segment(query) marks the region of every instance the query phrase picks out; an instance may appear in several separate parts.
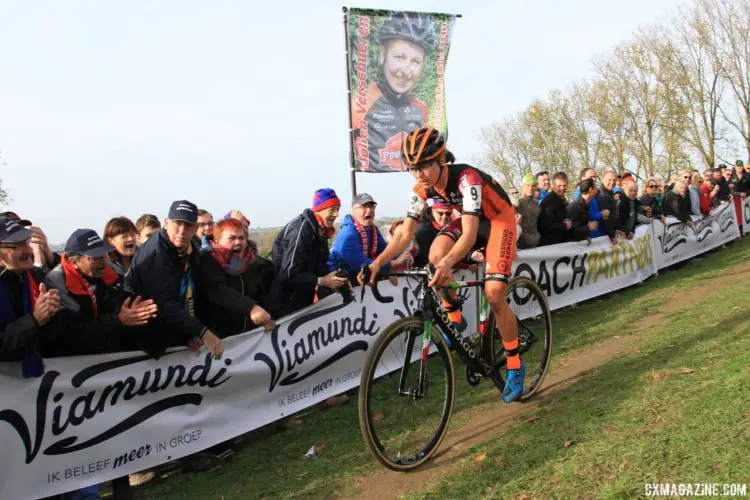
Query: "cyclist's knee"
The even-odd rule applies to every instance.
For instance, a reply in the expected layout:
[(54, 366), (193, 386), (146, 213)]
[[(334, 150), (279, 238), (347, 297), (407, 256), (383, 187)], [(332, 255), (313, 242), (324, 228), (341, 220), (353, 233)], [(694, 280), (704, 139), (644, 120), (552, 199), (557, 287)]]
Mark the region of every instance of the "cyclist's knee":
[(441, 235), (436, 237), (430, 248), (429, 258), (430, 264), (437, 265), (450, 251), (455, 243), (449, 236)]
[(509, 307), (506, 301), (506, 297), (507, 283), (500, 281), (490, 281), (486, 283), (485, 290), (485, 295), (488, 303), (494, 310), (499, 309), (505, 309)]

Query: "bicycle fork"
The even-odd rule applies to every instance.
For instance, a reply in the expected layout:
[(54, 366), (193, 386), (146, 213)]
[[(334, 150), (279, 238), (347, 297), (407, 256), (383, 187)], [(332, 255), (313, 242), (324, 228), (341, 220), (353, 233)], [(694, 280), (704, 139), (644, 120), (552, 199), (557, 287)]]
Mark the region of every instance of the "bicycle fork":
[(417, 333), (408, 336), (401, 373), (399, 380), (399, 395), (405, 396), (409, 396), (415, 399), (425, 395), (428, 387), (427, 378), (427, 363), (432, 345), (431, 338), (431, 333), (433, 326), (432, 313), (427, 313), (424, 323), (424, 327), (422, 333), (422, 345), (419, 356), (420, 362), (419, 374), (416, 387), (407, 387), (408, 373), (414, 351), (414, 344), (418, 337)]

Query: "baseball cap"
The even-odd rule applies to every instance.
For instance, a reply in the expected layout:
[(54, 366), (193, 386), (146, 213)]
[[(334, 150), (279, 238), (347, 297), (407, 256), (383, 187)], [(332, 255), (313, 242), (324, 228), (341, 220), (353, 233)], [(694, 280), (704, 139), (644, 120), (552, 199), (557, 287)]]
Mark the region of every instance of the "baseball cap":
[(88, 229), (78, 229), (68, 239), (65, 246), (65, 253), (72, 254), (83, 255), (94, 258), (102, 257), (113, 250), (114, 247), (104, 242), (94, 230)]
[(352, 207), (361, 206), (371, 203), (377, 205), (375, 201), (372, 196), (367, 193), (360, 193), (355, 195), (352, 201)]
[(32, 224), (29, 220), (21, 219), (15, 212), (8, 211), (0, 213), (0, 220), (13, 220), (17, 222), (23, 226), (31, 226)]
[(26, 228), (22, 221), (7, 219), (0, 219), (0, 243), (21, 243), (33, 235), (32, 231)]
[(744, 166), (744, 164), (742, 160), (737, 160), (736, 162), (736, 166)]
[(196, 205), (186, 200), (179, 200), (172, 203), (167, 217), (171, 220), (175, 220), (184, 221), (193, 224), (197, 224), (197, 213), (198, 209)]

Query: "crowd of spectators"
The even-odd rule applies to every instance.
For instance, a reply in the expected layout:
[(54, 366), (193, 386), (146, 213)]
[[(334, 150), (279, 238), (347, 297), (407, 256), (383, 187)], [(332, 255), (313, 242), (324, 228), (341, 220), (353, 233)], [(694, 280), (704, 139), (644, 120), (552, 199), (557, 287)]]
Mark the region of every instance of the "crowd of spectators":
[[(249, 237), (250, 222), (239, 210), (232, 210), (216, 223), (211, 213), (186, 200), (174, 201), (163, 224), (153, 214), (143, 214), (135, 223), (123, 216), (108, 221), (101, 236), (93, 229), (79, 228), (70, 235), (61, 254), (52, 251), (43, 230), (12, 212), (0, 213), (0, 361), (19, 361), (23, 378), (42, 376), (46, 358), (140, 350), (157, 359), (173, 346), (187, 346), (197, 352), (205, 347), (217, 360), (224, 353), (223, 339), (259, 327), (274, 329), (275, 321), (333, 293), (350, 290), (362, 265), (370, 264), (399, 230), (399, 220), (383, 233), (375, 224), (377, 201), (367, 193), (358, 193), (338, 232), (335, 226), (342, 204), (334, 190), (316, 190), (311, 205), (281, 229), (274, 241), (270, 260), (258, 254), (257, 245)], [(569, 180), (565, 172), (526, 174), (519, 189), (510, 186), (506, 189), (515, 206), (519, 250), (608, 236), (613, 242), (633, 237), (637, 225), (671, 216), (685, 222), (750, 191), (750, 168), (738, 160), (734, 169), (722, 165), (704, 173), (685, 169), (666, 181), (651, 177), (642, 182), (640, 198), (635, 178), (609, 170), (599, 176), (592, 168), (581, 171), (573, 196), (568, 200)], [(442, 228), (461, 215), (454, 207), (435, 199), (421, 217), (412, 247), (389, 264), (395, 269), (428, 264), (430, 244)], [(216, 457), (227, 452), (226, 446), (185, 461), (189, 470), (206, 470), (216, 465)], [(130, 480), (126, 477), (113, 481), (114, 498), (130, 498)], [(97, 498), (97, 487), (68, 494), (68, 498)], [(482, 261), (482, 254), (476, 251), (460, 264), (470, 267)], [(336, 405), (346, 401), (345, 396), (328, 402)]]
[(506, 190), (516, 209), (519, 226), (518, 249), (527, 249), (573, 241), (581, 241), (606, 236), (614, 243), (634, 236), (636, 226), (649, 223), (651, 218), (663, 220), (669, 215), (682, 222), (692, 222), (692, 216), (702, 217), (721, 204), (727, 203), (734, 197), (745, 198), (750, 190), (750, 166), (746, 166), (738, 159), (733, 169), (723, 164), (703, 172), (686, 169), (670, 177), (668, 182), (654, 177), (642, 180), (640, 197), (638, 193), (638, 183), (631, 173), (621, 175), (612, 170), (598, 174), (594, 169), (587, 168), (580, 172), (572, 198), (566, 198), (569, 184), (568, 176), (562, 171), (550, 175), (547, 171), (524, 175), (520, 189), (510, 185)]

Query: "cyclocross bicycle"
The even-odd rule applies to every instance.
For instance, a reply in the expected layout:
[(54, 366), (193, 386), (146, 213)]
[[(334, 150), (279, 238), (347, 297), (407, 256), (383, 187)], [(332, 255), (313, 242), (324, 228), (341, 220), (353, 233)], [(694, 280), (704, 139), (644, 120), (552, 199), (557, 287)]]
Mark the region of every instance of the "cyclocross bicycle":
[[(441, 296), (453, 306), (461, 306), (461, 299), (452, 299), (447, 291), (484, 286), (484, 280), (452, 282), (438, 290), (427, 286), (432, 277), (431, 269), (386, 272), (380, 274), (418, 280), (416, 291), (417, 305), (414, 315), (397, 320), (384, 330), (371, 349), (362, 372), (358, 403), (360, 428), (368, 448), (382, 464), (393, 470), (408, 471), (417, 468), (434, 454), (446, 434), (454, 406), (455, 392), (455, 370), (451, 350), (446, 343), (447, 338), (456, 354), (465, 363), (467, 382), (474, 386), (489, 377), (502, 393), (504, 386), (505, 353), (501, 338), (483, 292), (481, 296), (479, 332), (473, 336), (461, 336), (450, 324)], [(519, 351), (526, 366), (526, 375), (522, 400), (529, 399), (539, 388), (549, 367), (552, 339), (551, 315), (545, 295), (535, 282), (525, 277), (515, 277), (509, 280), (506, 297), (518, 320)]]

